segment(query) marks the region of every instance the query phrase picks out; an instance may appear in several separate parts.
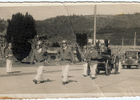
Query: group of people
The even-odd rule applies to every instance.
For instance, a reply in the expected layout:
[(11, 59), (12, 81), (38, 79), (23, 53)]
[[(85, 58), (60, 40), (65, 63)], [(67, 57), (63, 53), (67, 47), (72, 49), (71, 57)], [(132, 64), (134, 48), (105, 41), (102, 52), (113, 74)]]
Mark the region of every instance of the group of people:
[[(46, 59), (46, 55), (43, 55), (47, 52), (46, 48), (44, 48), (42, 47), (43, 41), (39, 40), (40, 41), (37, 41), (36, 47), (33, 51), (31, 59), (31, 62), (32, 64), (34, 60), (37, 66), (38, 66), (37, 71), (37, 73), (34, 80), (33, 81), (36, 85), (39, 81), (40, 83), (44, 82), (43, 75), (43, 71), (44, 63)], [(61, 63), (62, 67), (62, 72), (63, 82), (61, 83), (66, 84), (68, 83), (68, 75), (69, 67), (71, 63), (71, 62), (75, 63), (75, 60), (74, 55), (71, 49), (68, 47), (67, 42), (68, 41), (64, 40), (62, 42), (62, 46), (60, 50), (59, 51), (60, 55), (60, 59), (59, 59)]]
[[(89, 75), (90, 75), (91, 79), (95, 79), (96, 78), (96, 74), (97, 64), (98, 62), (96, 58), (98, 57), (98, 51), (96, 47), (96, 46), (91, 44), (90, 46), (84, 46), (82, 52), (80, 52), (82, 61), (83, 63), (83, 76), (85, 77)], [(37, 73), (34, 79), (33, 80), (33, 81), (36, 85), (38, 82), (42, 83), (44, 82), (43, 73), (44, 63), (46, 59), (47, 55), (47, 49), (43, 47), (43, 42), (42, 40), (38, 40), (36, 43), (35, 47), (32, 51), (31, 58), (31, 63), (32, 65), (34, 61), (37, 66), (37, 70), (36, 68)], [(76, 63), (76, 60), (74, 54), (72, 50), (68, 44), (67, 40), (62, 40), (62, 44), (61, 47), (58, 52), (59, 54), (59, 60), (62, 67), (62, 84), (64, 85), (68, 83), (68, 76), (69, 68), (72, 63)], [(9, 45), (7, 49), (6, 50), (6, 70), (8, 74), (11, 74), (12, 62), (13, 53), (12, 52), (12, 45), (10, 42)]]
[[(68, 76), (69, 68), (71, 64), (71, 63), (75, 63), (76, 61), (74, 54), (72, 50), (68, 44), (67, 40), (63, 40), (62, 43), (62, 45), (58, 52), (59, 54), (59, 60), (62, 67), (62, 75), (63, 79), (62, 80), (62, 84), (64, 85), (68, 83)], [(36, 85), (39, 81), (40, 83), (44, 82), (43, 75), (43, 73), (44, 63), (46, 59), (46, 55), (43, 54), (47, 53), (47, 49), (42, 47), (43, 41), (39, 40), (40, 41), (37, 41), (36, 47), (33, 51), (31, 58), (31, 62), (32, 64), (35, 60), (35, 62), (38, 67), (37, 68), (37, 73), (33, 81)], [(84, 71), (83, 76), (86, 77), (88, 75), (87, 70), (88, 70), (88, 66), (90, 66), (90, 74), (92, 79), (95, 79), (96, 72), (97, 62), (95, 58), (98, 56), (98, 51), (94, 48), (96, 47), (92, 45), (90, 48), (87, 48), (85, 45), (84, 48), (83, 53), (80, 55), (83, 55), (82, 58), (84, 65), (83, 63), (84, 69)]]

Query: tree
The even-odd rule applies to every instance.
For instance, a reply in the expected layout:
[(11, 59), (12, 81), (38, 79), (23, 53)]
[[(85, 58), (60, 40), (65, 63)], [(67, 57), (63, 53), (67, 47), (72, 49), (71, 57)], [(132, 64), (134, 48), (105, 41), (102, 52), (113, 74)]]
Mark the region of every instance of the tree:
[(6, 37), (7, 37), (7, 42), (11, 42), (13, 45), (13, 53), (17, 59), (17, 60), (21, 61), (26, 57), (27, 57), (31, 49), (31, 45), (28, 41), (33, 38), (34, 38), (34, 37), (36, 34), (35, 25), (35, 21), (31, 15), (27, 13), (24, 15), (21, 13), (16, 13), (18, 14), (14, 14), (13, 13), (12, 18), (11, 20), (8, 20), (9, 25), (8, 25)]

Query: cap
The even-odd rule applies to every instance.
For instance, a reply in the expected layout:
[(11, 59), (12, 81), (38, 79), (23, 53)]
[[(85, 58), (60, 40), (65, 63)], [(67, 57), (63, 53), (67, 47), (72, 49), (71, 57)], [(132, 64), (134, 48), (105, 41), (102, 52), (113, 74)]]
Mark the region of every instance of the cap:
[(43, 44), (43, 41), (39, 40), (40, 41), (37, 41), (36, 45), (39, 46)]
[(67, 40), (62, 40), (62, 44), (67, 44)]
[(88, 47), (84, 46), (83, 49), (86, 49)]

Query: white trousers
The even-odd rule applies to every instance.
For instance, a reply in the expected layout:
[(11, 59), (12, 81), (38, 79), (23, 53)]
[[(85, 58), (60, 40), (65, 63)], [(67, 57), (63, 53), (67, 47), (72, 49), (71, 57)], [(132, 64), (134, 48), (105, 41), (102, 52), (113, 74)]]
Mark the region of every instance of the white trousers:
[(12, 70), (12, 60), (7, 59), (6, 62), (6, 72), (11, 72)]
[(44, 66), (40, 66), (36, 69), (37, 71), (37, 75), (36, 73), (35, 79), (38, 81), (43, 81), (44, 80), (43, 75), (43, 70)]
[(119, 61), (119, 66), (118, 71), (120, 74), (122, 66), (121, 61)]
[(94, 65), (90, 65), (91, 75), (91, 77), (95, 77), (96, 76), (96, 72), (97, 64), (92, 64)]
[(62, 65), (62, 70), (63, 82), (67, 82), (68, 80), (68, 76), (69, 66), (71, 65)]
[(87, 75), (87, 71), (88, 63), (84, 62), (83, 66), (84, 72), (83, 70), (83, 75)]

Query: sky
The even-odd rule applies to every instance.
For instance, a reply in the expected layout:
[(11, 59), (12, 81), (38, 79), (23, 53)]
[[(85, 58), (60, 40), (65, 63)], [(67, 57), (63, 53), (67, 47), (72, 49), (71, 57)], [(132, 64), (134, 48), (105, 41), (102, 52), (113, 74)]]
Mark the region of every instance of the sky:
[(27, 12), (32, 15), (35, 20), (43, 20), (49, 18), (58, 16), (63, 15), (74, 15), (72, 14), (79, 15), (94, 15), (94, 10), (95, 4), (97, 9), (96, 12), (98, 14), (123, 14), (121, 13), (128, 14), (132, 14), (136, 12), (139, 12), (140, 14), (140, 3), (0, 3), (0, 18), (5, 20), (10, 19), (12, 18), (12, 14), (16, 14), (16, 13), (20, 12), (24, 14)]

